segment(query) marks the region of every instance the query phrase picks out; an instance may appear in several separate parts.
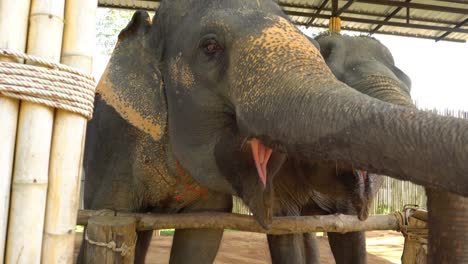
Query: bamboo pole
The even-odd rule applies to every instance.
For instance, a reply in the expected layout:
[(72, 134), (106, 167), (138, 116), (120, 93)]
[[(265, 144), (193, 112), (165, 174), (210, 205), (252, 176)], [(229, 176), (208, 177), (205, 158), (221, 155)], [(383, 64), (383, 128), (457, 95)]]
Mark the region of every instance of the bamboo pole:
[[(49, 183), (42, 255), (42, 263), (72, 263), (73, 255), (76, 220), (79, 203), (80, 178), (87, 120), (83, 116), (59, 109), (56, 112), (53, 130), (50, 164)], [(79, 69), (87, 73), (92, 74), (92, 54), (94, 43), (95, 14), (97, 6), (97, 0), (66, 0), (65, 9), (65, 20), (64, 37), (62, 49), (62, 63)]]
[(105, 216), (94, 216), (89, 220), (89, 224), (86, 230), (85, 241), (82, 242), (85, 243), (85, 263), (90, 264), (96, 263), (109, 264), (118, 263), (127, 264), (134, 263), (136, 237), (135, 226), (135, 219), (131, 217)]
[[(15, 99), (0, 96), (0, 144), (1, 148), (0, 153), (0, 262), (4, 259), (10, 198), (10, 193), (13, 165), (15, 144), (19, 105), (19, 101)], [(5, 48), (21, 52), (25, 52), (27, 34), (29, 10), (30, 8), (30, 0), (0, 0), (0, 48)], [(8, 59), (0, 57), (0, 61)]]
[(89, 218), (97, 215), (112, 216), (128, 216), (133, 217), (137, 220), (136, 231), (165, 229), (170, 228), (180, 229), (195, 228), (232, 229), (243, 231), (272, 234), (278, 235), (283, 234), (318, 232), (337, 232), (341, 233), (361, 231), (380, 230), (399, 230), (400, 226), (398, 218), (395, 214), (369, 216), (366, 221), (361, 221), (355, 216), (338, 214), (338, 215), (309, 216), (291, 217), (275, 217), (269, 230), (264, 229), (250, 216), (228, 213), (206, 213), (168, 214), (142, 214), (115, 212), (110, 210), (101, 211), (84, 210), (80, 210), (78, 214), (78, 224), (83, 225), (87, 224)]
[[(39, 263), (41, 259), (41, 253), (48, 179), (48, 173), (54, 109), (38, 104), (23, 101), (20, 107), (12, 188), (6, 257), (6, 263)], [(27, 53), (54, 61), (59, 61), (62, 42), (63, 26), (64, 0), (32, 0), (30, 14)]]

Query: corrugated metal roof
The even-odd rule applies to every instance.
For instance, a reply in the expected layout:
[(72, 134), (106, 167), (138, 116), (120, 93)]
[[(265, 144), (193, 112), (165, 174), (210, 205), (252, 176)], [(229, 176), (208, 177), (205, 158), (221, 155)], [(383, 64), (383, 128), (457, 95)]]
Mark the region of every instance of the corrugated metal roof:
[[(337, 10), (342, 20), (342, 29), (345, 30), (405, 36), (442, 40), (464, 42), (468, 39), (468, 0), (414, 0), (410, 1), (404, 0), (339, 0)], [(296, 25), (315, 27), (328, 27), (328, 20), (333, 11), (332, 4), (333, 0), (278, 0), (279, 4)], [(159, 0), (99, 0), (100, 6), (153, 10), (157, 8)]]

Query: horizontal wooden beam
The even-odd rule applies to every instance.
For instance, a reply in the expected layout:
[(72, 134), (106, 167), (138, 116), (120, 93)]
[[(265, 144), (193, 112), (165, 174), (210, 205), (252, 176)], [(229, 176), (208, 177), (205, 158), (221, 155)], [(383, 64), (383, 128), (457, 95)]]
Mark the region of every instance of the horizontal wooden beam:
[(279, 217), (273, 218), (273, 222), (270, 229), (267, 230), (261, 227), (252, 216), (227, 213), (197, 213), (175, 214), (140, 214), (116, 212), (108, 210), (102, 211), (84, 210), (80, 210), (78, 214), (78, 224), (82, 225), (86, 225), (90, 217), (98, 215), (106, 215), (129, 216), (137, 218), (137, 231), (149, 230), (168, 229), (209, 228), (214, 229), (231, 229), (243, 231), (272, 234), (285, 234), (315, 232), (337, 232), (342, 233), (349, 232), (375, 230), (400, 230), (399, 218), (394, 214), (370, 216), (366, 221), (360, 221), (356, 216), (344, 215), (303, 216), (297, 217)]

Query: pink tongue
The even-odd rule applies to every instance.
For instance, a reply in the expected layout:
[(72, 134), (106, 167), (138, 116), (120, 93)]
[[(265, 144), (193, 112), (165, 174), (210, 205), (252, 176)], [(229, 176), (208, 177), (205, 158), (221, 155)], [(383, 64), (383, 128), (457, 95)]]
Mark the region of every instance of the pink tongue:
[(269, 148), (262, 144), (260, 140), (254, 138), (254, 139), (251, 140), (251, 145), (252, 153), (255, 163), (258, 175), (262, 182), (264, 186), (266, 186), (267, 172), (267, 165), (272, 153), (272, 149)]

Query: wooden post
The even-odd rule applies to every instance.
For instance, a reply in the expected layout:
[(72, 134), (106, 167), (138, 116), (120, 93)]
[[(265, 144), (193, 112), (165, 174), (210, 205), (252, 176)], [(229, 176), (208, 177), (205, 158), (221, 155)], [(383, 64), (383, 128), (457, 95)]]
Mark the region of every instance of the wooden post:
[[(54, 109), (38, 104), (23, 101), (20, 106), (12, 189), (8, 231), (8, 238), (5, 263), (40, 263), (46, 201), (48, 178), (49, 161), (53, 121), (54, 117)], [(58, 62), (60, 58), (60, 53), (62, 44), (63, 26), (64, 0), (32, 0), (29, 25), (27, 53)]]
[(329, 31), (333, 33), (340, 33), (341, 29), (341, 18), (337, 16), (331, 16), (329, 22)]
[(408, 220), (407, 230), (403, 230), (403, 234), (405, 238), (403, 253), (401, 259), (403, 264), (427, 264), (427, 218), (425, 222), (415, 217), (410, 217)]
[[(49, 183), (42, 255), (42, 263), (73, 263), (73, 254), (76, 220), (79, 203), (80, 176), (82, 168), (82, 162), (87, 120), (83, 116), (59, 109), (56, 112), (53, 130), (50, 164)], [(62, 63), (76, 68), (91, 75), (92, 69), (92, 55), (94, 44), (95, 13), (97, 6), (97, 0), (66, 0), (65, 7), (65, 20), (64, 37), (62, 49)]]
[[(7, 227), (9, 211), (10, 193), (13, 165), (17, 125), (19, 106), (19, 101), (15, 99), (0, 96), (0, 144), (1, 148), (0, 153), (0, 262), (3, 261), (5, 252)], [(7, 48), (15, 51), (24, 52), (26, 47), (28, 20), (30, 5), (30, 0), (0, 0), (0, 48)], [(0, 58), (0, 60), (6, 60), (6, 58)]]
[(136, 225), (135, 218), (131, 217), (105, 216), (95, 216), (88, 221), (88, 225), (86, 229), (85, 240), (85, 262), (91, 264), (97, 263), (101, 264), (126, 263), (130, 264), (134, 262), (135, 247), (136, 239)]

